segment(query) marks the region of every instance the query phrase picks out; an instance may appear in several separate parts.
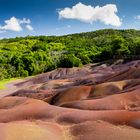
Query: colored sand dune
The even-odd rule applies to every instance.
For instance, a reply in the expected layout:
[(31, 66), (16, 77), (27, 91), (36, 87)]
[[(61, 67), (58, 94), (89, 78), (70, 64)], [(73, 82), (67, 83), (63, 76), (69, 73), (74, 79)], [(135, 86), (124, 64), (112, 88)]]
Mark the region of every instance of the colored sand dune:
[(9, 89), (1, 90), (0, 99), (0, 140), (72, 140), (140, 140), (140, 60), (113, 65), (102, 64), (97, 66), (92, 64), (84, 66), (80, 68), (62, 68), (20, 81), (14, 83)]

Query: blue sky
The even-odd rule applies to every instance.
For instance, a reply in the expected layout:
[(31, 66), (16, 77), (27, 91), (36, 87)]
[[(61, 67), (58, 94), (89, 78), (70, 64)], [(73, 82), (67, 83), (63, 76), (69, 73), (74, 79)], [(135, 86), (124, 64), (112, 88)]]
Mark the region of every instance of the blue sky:
[(140, 0), (130, 0), (132, 1), (126, 0), (0, 0), (0, 38), (11, 37), (21, 36), (34, 35), (61, 35), (75, 33), (79, 32), (94, 31), (99, 29), (110, 28), (125, 29), (129, 28), (140, 29)]

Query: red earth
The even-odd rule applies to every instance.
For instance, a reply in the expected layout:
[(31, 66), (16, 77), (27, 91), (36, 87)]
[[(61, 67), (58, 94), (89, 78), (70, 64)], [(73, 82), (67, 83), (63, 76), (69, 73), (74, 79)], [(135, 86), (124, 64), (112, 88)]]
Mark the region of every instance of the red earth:
[(125, 63), (108, 65), (109, 64), (95, 65), (91, 64), (78, 68), (62, 68), (30, 78), (26, 78), (25, 80), (12, 83), (8, 89), (0, 92), (0, 140), (140, 140), (140, 60)]

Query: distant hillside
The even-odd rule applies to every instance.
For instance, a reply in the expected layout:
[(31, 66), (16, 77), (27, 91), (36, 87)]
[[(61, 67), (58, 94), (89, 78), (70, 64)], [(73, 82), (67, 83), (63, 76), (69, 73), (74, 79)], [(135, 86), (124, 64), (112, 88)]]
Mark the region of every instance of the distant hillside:
[(140, 30), (130, 29), (126, 30), (122, 30), (108, 29), (104, 29), (102, 30), (98, 30), (94, 32), (88, 32), (77, 34), (73, 34), (76, 35), (81, 35), (87, 37), (94, 38), (92, 37), (103, 36), (116, 35), (120, 35), (124, 37), (126, 37), (139, 36), (140, 34)]
[(0, 79), (25, 76), (34, 75), (48, 71), (52, 70), (59, 67), (71, 67), (75, 66), (77, 67), (85, 64), (104, 61), (107, 60), (115, 58), (113, 57), (124, 58), (134, 58), (139, 59), (140, 51), (140, 31), (131, 29), (127, 30), (119, 30), (108, 29), (104, 30), (100, 30), (93, 32), (82, 33), (62, 36), (35, 36), (19, 37), (11, 39), (6, 39), (0, 40)]

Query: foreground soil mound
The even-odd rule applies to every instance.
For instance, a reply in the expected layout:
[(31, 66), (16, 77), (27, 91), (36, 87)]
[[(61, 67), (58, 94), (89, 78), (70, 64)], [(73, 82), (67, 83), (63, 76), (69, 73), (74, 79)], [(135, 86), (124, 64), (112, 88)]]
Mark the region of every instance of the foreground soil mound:
[(140, 140), (140, 60), (125, 63), (108, 65), (109, 64), (94, 65), (92, 64), (84, 66), (80, 68), (71, 68), (57, 69), (53, 71), (30, 78), (28, 78), (21, 82), (13, 83), (14, 90), (11, 88), (1, 92), (0, 99), (0, 140), (105, 140)]

